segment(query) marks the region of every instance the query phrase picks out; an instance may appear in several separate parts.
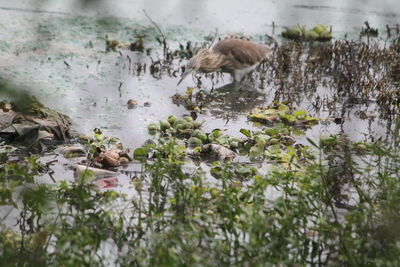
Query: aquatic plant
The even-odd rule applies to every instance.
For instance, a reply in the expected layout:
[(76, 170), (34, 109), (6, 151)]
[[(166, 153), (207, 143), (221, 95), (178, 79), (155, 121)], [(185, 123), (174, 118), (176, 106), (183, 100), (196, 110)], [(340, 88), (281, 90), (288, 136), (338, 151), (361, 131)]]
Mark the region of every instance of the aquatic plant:
[[(7, 163), (1, 167), (1, 192), (14, 192), (13, 181), (24, 188), (19, 194), (2, 194), (3, 204), (11, 203), (19, 209), (18, 230), (5, 225), (4, 216), (0, 239), (1, 262), (8, 264), (105, 265), (113, 264), (149, 266), (204, 265), (250, 265), (281, 264), (330, 265), (334, 264), (367, 265), (375, 264), (392, 265), (397, 261), (399, 236), (397, 229), (400, 188), (398, 178), (398, 149), (377, 143), (352, 143), (342, 136), (332, 136), (322, 139), (318, 145), (311, 140), (309, 147), (297, 143), (296, 138), (291, 135), (296, 129), (281, 123), (276, 123), (271, 127), (253, 131), (242, 129), (241, 134), (245, 136), (234, 141), (239, 143), (238, 154), (247, 155), (255, 148), (263, 153), (256, 163), (226, 159), (222, 161), (206, 157), (201, 159), (190, 153), (189, 135), (179, 136), (160, 130), (151, 142), (134, 151), (134, 156), (143, 163), (142, 171), (132, 178), (132, 189), (135, 193), (128, 197), (112, 191), (102, 191), (83, 181), (70, 184), (64, 181), (53, 185), (34, 184), (38, 168), (35, 158), (25, 165)], [(217, 144), (228, 147), (233, 137), (226, 135), (219, 129), (206, 134), (199, 129), (192, 132), (204, 145)], [(170, 116), (170, 121), (179, 119)]]

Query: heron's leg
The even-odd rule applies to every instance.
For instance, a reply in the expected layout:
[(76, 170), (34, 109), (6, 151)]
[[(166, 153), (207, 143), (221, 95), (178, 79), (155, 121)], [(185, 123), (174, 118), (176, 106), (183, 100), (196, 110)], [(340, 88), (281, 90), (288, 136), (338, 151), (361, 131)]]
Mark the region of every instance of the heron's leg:
[(244, 84), (244, 80), (245, 81), (247, 76), (250, 75), (252, 75), (250, 74), (254, 72), (252, 71), (246, 73), (240, 77), (239, 81), (236, 81), (237, 85), (236, 87), (238, 91), (239, 89), (239, 92), (242, 88)]
[(244, 75), (238, 70), (232, 73), (233, 80), (232, 84), (235, 91), (236, 90), (240, 91), (242, 86), (241, 86), (243, 81), (244, 81), (246, 75)]
[(242, 80), (238, 81), (234, 80), (232, 83), (233, 90), (237, 91), (241, 91), (243, 83), (242, 85), (243, 78)]
[(247, 74), (246, 75), (242, 75), (244, 76), (240, 79), (239, 85), (240, 83), (241, 85), (246, 78)]

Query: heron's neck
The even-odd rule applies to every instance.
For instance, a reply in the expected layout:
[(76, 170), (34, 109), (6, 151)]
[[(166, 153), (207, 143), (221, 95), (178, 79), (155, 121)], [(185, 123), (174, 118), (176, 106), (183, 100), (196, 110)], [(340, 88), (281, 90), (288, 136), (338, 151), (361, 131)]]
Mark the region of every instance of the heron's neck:
[(216, 71), (220, 69), (222, 65), (224, 60), (224, 56), (218, 53), (212, 52), (212, 51), (203, 59), (202, 66), (198, 69), (202, 72), (207, 73)]

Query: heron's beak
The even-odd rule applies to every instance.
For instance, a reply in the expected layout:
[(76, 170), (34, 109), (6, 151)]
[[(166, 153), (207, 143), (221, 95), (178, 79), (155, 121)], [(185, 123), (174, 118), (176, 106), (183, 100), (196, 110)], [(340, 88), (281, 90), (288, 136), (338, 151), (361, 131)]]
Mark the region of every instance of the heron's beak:
[(181, 78), (177, 84), (178, 85), (190, 74), (195, 70), (193, 69), (186, 69)]

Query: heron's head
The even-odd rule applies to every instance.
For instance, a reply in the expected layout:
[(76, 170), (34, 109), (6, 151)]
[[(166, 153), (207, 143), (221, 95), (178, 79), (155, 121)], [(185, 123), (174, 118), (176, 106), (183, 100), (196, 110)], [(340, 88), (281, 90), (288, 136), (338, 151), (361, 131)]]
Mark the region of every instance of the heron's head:
[(185, 66), (185, 70), (179, 82), (178, 81), (178, 85), (190, 74), (196, 71), (204, 72), (208, 72), (209, 71), (205, 71), (205, 69), (210, 61), (211, 60), (209, 59), (213, 57), (213, 53), (210, 50), (206, 49), (202, 49), (194, 56), (189, 60)]

